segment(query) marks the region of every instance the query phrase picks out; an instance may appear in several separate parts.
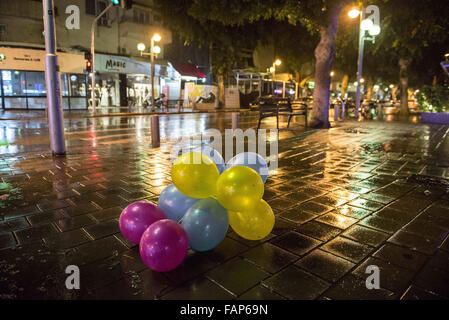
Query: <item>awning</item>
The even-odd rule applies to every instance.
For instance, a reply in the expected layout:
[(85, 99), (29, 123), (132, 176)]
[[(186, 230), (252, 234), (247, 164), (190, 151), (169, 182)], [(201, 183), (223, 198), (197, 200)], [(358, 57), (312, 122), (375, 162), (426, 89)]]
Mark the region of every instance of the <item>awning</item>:
[(205, 78), (206, 76), (198, 70), (198, 69), (195, 65), (187, 63), (183, 63), (171, 62), (171, 63), (175, 70), (177, 70), (181, 75), (182, 76), (194, 77), (199, 78)]

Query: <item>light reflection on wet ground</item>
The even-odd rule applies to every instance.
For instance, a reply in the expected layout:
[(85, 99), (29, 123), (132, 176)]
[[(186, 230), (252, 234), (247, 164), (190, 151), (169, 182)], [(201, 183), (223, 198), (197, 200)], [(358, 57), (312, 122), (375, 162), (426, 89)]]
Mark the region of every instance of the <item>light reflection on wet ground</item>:
[[(393, 299), (419, 297), (448, 298), (449, 224), (449, 199), (444, 183), (426, 183), (428, 174), (436, 178), (449, 178), (449, 126), (373, 121), (336, 123), (330, 130), (304, 130), (302, 116), (295, 120), (291, 130), (282, 129), (279, 134), (279, 168), (272, 172), (266, 185), (264, 197), (276, 212), (276, 227), (265, 241), (253, 242), (242, 239), (230, 230), (222, 245), (210, 252), (201, 254), (190, 251), (185, 263), (174, 271), (162, 274), (151, 272), (140, 261), (137, 248), (122, 238), (117, 228), (117, 219), (123, 207), (136, 200), (156, 202), (162, 189), (170, 183), (170, 148), (176, 138), (215, 127), (222, 132), (231, 127), (231, 114), (227, 113), (160, 115), (162, 145), (160, 149), (151, 149), (150, 116), (81, 118), (65, 119), (68, 156), (53, 158), (49, 152), (48, 130), (45, 120), (0, 121), (0, 285), (2, 298), (92, 298), (191, 299), (209, 297), (220, 299), (253, 298), (280, 299), (332, 299), (361, 298)], [(369, 264), (379, 265), (391, 281), (383, 283), (381, 290), (368, 292), (364, 286), (364, 267)], [(82, 291), (74, 293), (64, 289), (64, 267), (68, 264), (80, 265), (84, 281)], [(240, 117), (241, 128), (257, 127), (257, 114)], [(266, 119), (262, 128), (275, 128), (275, 119)], [(287, 127), (284, 118), (279, 127)]]

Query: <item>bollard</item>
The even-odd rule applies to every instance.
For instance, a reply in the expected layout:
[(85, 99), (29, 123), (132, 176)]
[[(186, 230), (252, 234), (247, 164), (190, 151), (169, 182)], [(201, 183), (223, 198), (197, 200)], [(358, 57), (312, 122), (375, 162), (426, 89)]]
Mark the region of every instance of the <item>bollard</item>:
[(339, 105), (335, 104), (334, 107), (334, 121), (336, 121), (336, 123), (339, 119)]
[(181, 100), (177, 100), (177, 112), (180, 113), (181, 111)]
[(232, 130), (234, 130), (238, 129), (239, 125), (239, 113), (235, 113), (237, 112), (233, 113), (232, 114)]
[(158, 115), (155, 115), (151, 116), (151, 131), (152, 147), (154, 147), (155, 148), (160, 146), (160, 134), (159, 117)]

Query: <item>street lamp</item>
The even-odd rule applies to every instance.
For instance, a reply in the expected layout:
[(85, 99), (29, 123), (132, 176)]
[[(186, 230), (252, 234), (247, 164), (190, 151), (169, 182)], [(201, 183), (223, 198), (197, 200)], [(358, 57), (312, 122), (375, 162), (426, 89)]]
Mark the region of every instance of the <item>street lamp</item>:
[[(355, 118), (358, 119), (359, 115), (360, 102), (361, 91), (362, 77), (364, 42), (366, 40), (370, 40), (374, 43), (376, 36), (380, 34), (381, 29), (379, 23), (379, 8), (374, 5), (369, 5), (368, 7), (359, 9), (355, 8), (348, 12), (348, 16), (353, 19), (360, 17), (359, 38), (358, 66), (357, 73), (356, 99)], [(368, 18), (365, 18), (365, 13), (372, 13)]]
[(150, 53), (146, 53), (143, 51), (147, 48), (146, 47), (144, 43), (138, 43), (137, 48), (140, 52), (141, 56), (148, 55), (152, 56), (151, 57), (151, 97), (152, 111), (154, 111), (154, 105), (155, 107), (154, 98), (154, 77), (155, 69), (154, 62), (155, 56), (161, 52), (161, 48), (159, 46), (155, 46), (155, 42), (157, 42), (161, 41), (162, 37), (157, 33), (152, 36), (151, 41), (151, 48)]

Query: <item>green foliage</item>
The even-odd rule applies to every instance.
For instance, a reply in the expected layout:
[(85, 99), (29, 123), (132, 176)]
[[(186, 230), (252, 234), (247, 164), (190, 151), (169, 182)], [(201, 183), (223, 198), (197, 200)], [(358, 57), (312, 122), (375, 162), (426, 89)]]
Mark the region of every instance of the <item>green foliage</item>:
[(430, 112), (449, 112), (449, 88), (445, 86), (437, 85), (439, 86), (424, 86), (420, 91), (417, 98), (419, 104), (423, 111)]

